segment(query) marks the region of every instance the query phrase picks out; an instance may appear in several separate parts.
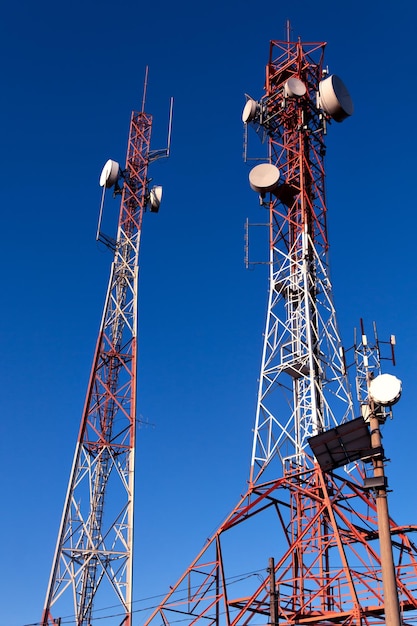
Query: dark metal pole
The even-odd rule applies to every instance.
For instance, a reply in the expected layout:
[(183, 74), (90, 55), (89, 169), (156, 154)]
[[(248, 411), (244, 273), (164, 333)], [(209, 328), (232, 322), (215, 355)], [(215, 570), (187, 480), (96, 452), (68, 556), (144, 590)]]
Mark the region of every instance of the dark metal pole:
[(270, 602), (270, 626), (278, 626), (278, 597), (276, 589), (275, 576), (275, 568), (274, 559), (272, 556), (269, 560), (269, 569), (268, 567), (269, 575), (269, 580)]
[(377, 407), (371, 397), (369, 401), (370, 419), (371, 445), (373, 449), (378, 449), (379, 453), (373, 458), (373, 462), (374, 478), (378, 479), (376, 488), (376, 501), (382, 575), (385, 611), (385, 620), (386, 626), (401, 626), (400, 610), (393, 557), (387, 496), (386, 481), (384, 466), (383, 452), (380, 429), (380, 422), (376, 413)]

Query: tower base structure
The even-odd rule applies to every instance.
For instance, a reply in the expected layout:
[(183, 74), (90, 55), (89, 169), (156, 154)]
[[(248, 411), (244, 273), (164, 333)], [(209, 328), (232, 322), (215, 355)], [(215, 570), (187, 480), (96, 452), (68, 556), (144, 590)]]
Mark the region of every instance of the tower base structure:
[[(195, 623), (235, 625), (252, 624), (329, 624), (369, 625), (386, 624), (375, 493), (364, 488), (363, 483), (348, 477), (342, 469), (341, 474), (325, 473), (317, 464), (310, 468), (295, 468), (284, 477), (249, 489), (145, 624)], [(407, 622), (406, 612), (417, 612), (417, 551), (409, 536), (410, 531), (417, 531), (417, 526), (399, 527), (391, 519), (390, 524), (400, 611)]]

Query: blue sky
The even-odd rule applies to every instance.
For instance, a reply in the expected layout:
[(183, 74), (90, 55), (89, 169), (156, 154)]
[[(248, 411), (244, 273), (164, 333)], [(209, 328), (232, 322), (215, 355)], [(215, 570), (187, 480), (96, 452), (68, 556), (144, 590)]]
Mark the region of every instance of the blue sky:
[[(306, 41), (327, 41), (326, 63), (348, 86), (356, 107), (354, 117), (329, 129), (326, 165), (332, 278), (340, 328), (346, 348), (353, 343), (353, 328), (363, 316), (368, 327), (376, 319), (381, 339), (396, 333), (398, 365), (394, 373), (404, 381), (403, 397), (384, 430), (393, 517), (400, 523), (416, 523), (414, 443), (417, 433), (414, 403), (417, 364), (415, 231), (417, 227), (414, 196), (416, 128), (414, 111), (417, 92), (414, 64), (416, 10), (413, 3), (400, 0), (394, 4), (352, 1), (346, 8), (326, 0), (319, 4), (302, 1), (259, 6), (245, 0), (194, 4), (158, 0), (144, 5), (131, 1), (116, 4), (76, 0), (71, 4), (22, 2), (4, 7), (0, 41), (2, 72), (1, 126), (3, 305), (1, 311), (1, 491), (3, 506), (0, 529), (3, 538), (1, 626), (24, 626), (40, 619), (110, 267), (111, 255), (94, 242), (100, 195), (98, 176), (107, 158), (124, 162), (130, 111), (140, 108), (145, 65), (150, 65), (147, 109), (154, 117), (152, 148), (165, 148), (170, 96), (176, 98), (171, 158), (152, 165), (151, 177), (165, 188), (160, 214), (145, 215), (141, 253), (140, 299), (139, 413), (144, 423), (138, 436), (135, 589), (136, 599), (162, 594), (174, 583), (247, 486), (268, 281), (264, 265), (247, 272), (243, 262), (243, 224), (261, 220), (258, 203), (247, 182), (249, 167), (243, 163), (241, 114), (245, 93), (261, 97), (270, 39), (284, 39), (286, 19), (291, 19), (293, 36)], [(265, 154), (254, 138), (251, 145), (259, 157)]]

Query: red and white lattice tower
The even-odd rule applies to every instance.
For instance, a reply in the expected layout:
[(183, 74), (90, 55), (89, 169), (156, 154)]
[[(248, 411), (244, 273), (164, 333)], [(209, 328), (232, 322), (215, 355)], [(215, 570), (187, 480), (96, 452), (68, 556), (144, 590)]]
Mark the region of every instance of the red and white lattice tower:
[[(248, 490), (145, 623), (154, 626), (173, 624), (276, 625), (386, 624), (398, 626), (400, 614), (417, 611), (417, 571), (416, 548), (408, 538), (408, 528), (398, 526), (386, 514), (385, 536), (392, 544), (383, 557), (381, 522), (378, 517), (381, 502), (386, 508), (386, 481), (383, 473), (384, 457), (380, 440), (373, 439), (389, 408), (377, 408), (368, 394), (368, 382), (380, 369), (380, 341), (371, 347), (364, 335), (353, 350), (358, 372), (357, 396), (361, 406), (355, 414), (348, 380), (346, 360), (337, 327), (329, 275), (324, 163), (326, 126), (333, 120), (341, 121), (352, 113), (352, 102), (342, 82), (335, 76), (328, 76), (323, 63), (325, 43), (271, 42), (264, 95), (259, 101), (248, 98), (242, 120), (265, 139), (268, 149), (267, 161), (250, 170), (250, 186), (260, 194), (261, 206), (269, 215), (269, 294)], [(328, 462), (326, 469), (312, 454), (313, 441), (325, 434), (319, 446)], [(341, 449), (332, 449), (331, 432)]]
[[(100, 624), (132, 625), (132, 592), (135, 438), (136, 424), (137, 306), (138, 274), (138, 260), (143, 214), (148, 205), (151, 211), (159, 210), (160, 188), (148, 189), (148, 166), (151, 159), (162, 155), (150, 152), (152, 117), (143, 111), (132, 112), (125, 168), (122, 172), (117, 162), (109, 160), (104, 167), (100, 180), (103, 190), (114, 186), (115, 194), (122, 194), (116, 240), (97, 234), (115, 253), (77, 442), (44, 607), (42, 625), (67, 623), (85, 626), (95, 623), (94, 617), (100, 617)], [(108, 614), (114, 615), (110, 621), (105, 618)]]

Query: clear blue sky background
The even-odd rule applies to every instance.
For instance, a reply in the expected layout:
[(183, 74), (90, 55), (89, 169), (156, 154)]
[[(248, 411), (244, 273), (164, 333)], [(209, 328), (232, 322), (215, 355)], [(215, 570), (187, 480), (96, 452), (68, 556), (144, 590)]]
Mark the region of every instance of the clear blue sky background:
[[(146, 425), (139, 432), (137, 476), (135, 599), (162, 594), (174, 583), (246, 488), (266, 304), (266, 266), (246, 272), (243, 262), (243, 226), (247, 216), (253, 223), (265, 219), (247, 182), (249, 167), (243, 163), (241, 114), (245, 92), (261, 97), (270, 39), (285, 39), (285, 20), (291, 19), (293, 36), (306, 41), (328, 41), (326, 62), (347, 84), (355, 103), (355, 116), (341, 125), (332, 125), (328, 134), (327, 175), (332, 278), (339, 323), (346, 348), (351, 345), (359, 318), (378, 322), (380, 337), (397, 334), (397, 374), (404, 382), (403, 398), (384, 429), (393, 516), (400, 523), (417, 523), (415, 448), (417, 431), (415, 409), (417, 359), (416, 294), (415, 110), (417, 94), (415, 67), (416, 7), (408, 0), (387, 3), (353, 0), (349, 3), (295, 1), (264, 4), (233, 0), (198, 3), (155, 0), (149, 3), (78, 0), (68, 3), (22, 1), (3, 6), (0, 42), (2, 63), (1, 156), (2, 305), (1, 310), (1, 514), (2, 568), (0, 626), (22, 626), (40, 619), (112, 257), (94, 242), (100, 195), (98, 176), (108, 157), (124, 162), (130, 111), (140, 107), (145, 66), (150, 65), (147, 110), (154, 115), (153, 148), (165, 148), (170, 95), (176, 98), (171, 159), (153, 165), (150, 175), (165, 188), (161, 213), (145, 215), (141, 253), (140, 314), (139, 412)], [(265, 153), (254, 137), (251, 146), (258, 157)]]

